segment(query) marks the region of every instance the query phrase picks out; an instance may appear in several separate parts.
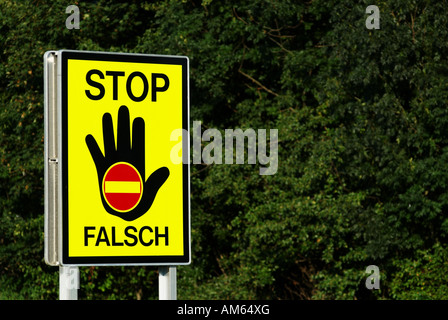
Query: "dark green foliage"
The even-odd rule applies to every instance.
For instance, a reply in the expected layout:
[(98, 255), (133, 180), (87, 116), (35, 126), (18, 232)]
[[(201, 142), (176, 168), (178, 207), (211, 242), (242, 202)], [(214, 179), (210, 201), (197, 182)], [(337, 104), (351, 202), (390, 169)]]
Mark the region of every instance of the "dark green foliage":
[[(202, 121), (202, 128), (279, 129), (279, 161), (277, 174), (269, 176), (259, 176), (259, 165), (192, 165), (192, 265), (178, 268), (178, 298), (186, 299), (354, 299), (356, 290), (366, 279), (365, 267), (372, 264), (380, 268), (382, 288), (372, 295), (382, 299), (447, 299), (448, 290), (442, 279), (447, 271), (445, 244), (448, 234), (448, 169), (448, 119), (446, 104), (448, 100), (448, 22), (446, 1), (379, 1), (381, 30), (367, 30), (365, 8), (372, 3), (364, 1), (175, 1), (86, 1), (78, 4), (81, 13), (80, 30), (67, 30), (65, 26), (65, 1), (10, 1), (0, 2), (0, 215), (0, 298), (57, 299), (57, 269), (44, 265), (43, 258), (43, 112), (42, 55), (49, 49), (72, 49), (186, 55), (190, 58), (191, 120)], [(157, 299), (157, 268), (121, 267), (81, 268), (81, 299)]]

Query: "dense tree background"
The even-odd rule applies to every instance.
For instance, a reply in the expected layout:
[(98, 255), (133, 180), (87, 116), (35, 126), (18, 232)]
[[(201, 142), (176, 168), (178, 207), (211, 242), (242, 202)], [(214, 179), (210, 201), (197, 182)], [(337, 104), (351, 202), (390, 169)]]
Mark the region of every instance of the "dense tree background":
[[(46, 266), (43, 260), (43, 55), (46, 50), (68, 49), (185, 55), (190, 58), (191, 120), (202, 121), (202, 128), (279, 129), (279, 166), (276, 175), (262, 176), (258, 174), (259, 165), (192, 165), (192, 265), (178, 267), (178, 298), (183, 299), (347, 299), (362, 298), (357, 288), (364, 286), (367, 265), (378, 265), (381, 275), (381, 289), (373, 292), (374, 299), (448, 299), (448, 214), (448, 28), (448, 1), (403, 0), (379, 1), (318, 0), (312, 1), (264, 0), (244, 1), (204, 0), (124, 1), (0, 0), (0, 299), (56, 299), (58, 294), (58, 268)], [(82, 267), (80, 299), (157, 299), (157, 267)], [(66, 6), (77, 4), (81, 12), (80, 29), (66, 30)], [(380, 30), (367, 30), (365, 7), (376, 4), (381, 13)]]

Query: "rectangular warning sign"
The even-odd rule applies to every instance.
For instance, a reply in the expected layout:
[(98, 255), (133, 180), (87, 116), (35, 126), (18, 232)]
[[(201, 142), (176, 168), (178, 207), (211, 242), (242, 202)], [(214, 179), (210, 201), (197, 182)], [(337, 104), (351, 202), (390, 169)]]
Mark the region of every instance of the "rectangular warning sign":
[[(61, 245), (62, 265), (173, 265), (190, 263), (189, 162), (171, 161), (173, 147), (183, 159), (189, 159), (189, 96), (188, 57), (74, 51), (62, 50), (58, 52), (58, 71), (60, 141), (61, 191), (62, 196)], [(172, 142), (172, 133), (183, 128), (177, 140)]]

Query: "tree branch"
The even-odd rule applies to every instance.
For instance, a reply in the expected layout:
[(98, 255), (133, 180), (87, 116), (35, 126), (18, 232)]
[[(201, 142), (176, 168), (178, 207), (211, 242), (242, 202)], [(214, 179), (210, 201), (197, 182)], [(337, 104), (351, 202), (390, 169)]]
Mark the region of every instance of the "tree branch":
[(258, 81), (252, 77), (241, 70), (241, 68), (237, 71), (244, 76), (249, 79), (256, 84), (261, 88), (271, 94), (275, 96), (279, 96), (279, 95), (266, 87)]

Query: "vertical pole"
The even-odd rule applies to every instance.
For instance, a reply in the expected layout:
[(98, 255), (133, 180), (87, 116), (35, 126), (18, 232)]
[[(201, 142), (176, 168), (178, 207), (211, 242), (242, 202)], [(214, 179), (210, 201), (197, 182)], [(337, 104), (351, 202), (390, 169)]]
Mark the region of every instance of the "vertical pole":
[(176, 266), (160, 266), (159, 269), (159, 300), (177, 300), (177, 294), (176, 271)]
[(48, 265), (55, 266), (59, 266), (59, 259), (58, 254), (59, 250), (58, 245), (59, 238), (58, 229), (59, 224), (58, 211), (59, 207), (58, 198), (58, 194), (59, 190), (58, 185), (59, 175), (58, 154), (58, 135), (57, 120), (58, 116), (57, 105), (57, 53), (53, 51), (47, 51), (44, 56), (44, 135), (45, 135), (44, 148), (45, 157), (44, 162), (44, 182), (45, 186), (44, 191), (45, 217), (44, 231), (45, 235), (45, 242), (44, 255), (45, 261)]
[(59, 300), (78, 300), (79, 278), (79, 268), (71, 266), (59, 266)]

